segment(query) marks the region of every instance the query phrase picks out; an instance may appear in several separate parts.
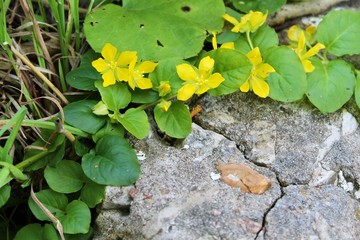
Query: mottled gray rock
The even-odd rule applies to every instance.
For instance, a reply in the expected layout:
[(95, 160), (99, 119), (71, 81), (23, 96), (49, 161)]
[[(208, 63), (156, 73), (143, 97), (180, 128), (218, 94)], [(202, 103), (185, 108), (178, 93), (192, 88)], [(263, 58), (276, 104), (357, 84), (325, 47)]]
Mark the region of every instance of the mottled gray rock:
[(360, 234), (360, 230), (359, 226), (360, 222), (360, 203), (349, 196), (341, 188), (334, 186), (328, 185), (320, 187), (296, 186), (291, 186), (284, 188), (285, 195), (277, 201), (276, 205), (271, 209), (266, 218), (264, 231), (262, 232), (264, 239), (310, 239), (314, 240), (319, 239), (355, 239), (359, 239)]
[[(96, 234), (94, 239), (100, 240), (123, 239), (170, 239), (184, 240), (201, 239), (254, 239), (262, 228), (263, 218), (266, 213), (281, 195), (281, 190), (274, 173), (265, 168), (259, 167), (246, 160), (237, 148), (235, 143), (218, 134), (211, 131), (205, 130), (194, 124), (192, 134), (186, 138), (182, 147), (172, 147), (161, 141), (153, 134), (146, 140), (137, 142), (136, 149), (145, 153), (146, 159), (141, 162), (142, 175), (136, 184), (136, 192), (127, 215), (120, 209), (102, 209), (96, 221)], [(236, 162), (243, 163), (262, 174), (270, 178), (272, 186), (263, 195), (246, 194), (241, 192), (239, 188), (233, 188), (221, 181), (211, 179), (212, 174), (217, 173), (216, 164), (228, 162)], [(114, 201), (114, 198), (108, 197), (107, 202)]]
[[(356, 131), (355, 122), (350, 113), (341, 111), (331, 114), (323, 114), (306, 101), (297, 103), (286, 104), (267, 99), (261, 99), (250, 93), (246, 94), (239, 92), (230, 95), (216, 98), (209, 96), (204, 97), (200, 102), (203, 108), (196, 121), (202, 126), (217, 132), (234, 141), (243, 152), (247, 159), (257, 164), (268, 166), (277, 173), (280, 181), (286, 186), (292, 184), (307, 184), (318, 185), (331, 183), (335, 181), (336, 171), (330, 168), (323, 170), (322, 161), (337, 142), (343, 137), (342, 128), (346, 132)], [(344, 128), (350, 120), (352, 127)], [(224, 116), (232, 121), (221, 121)]]

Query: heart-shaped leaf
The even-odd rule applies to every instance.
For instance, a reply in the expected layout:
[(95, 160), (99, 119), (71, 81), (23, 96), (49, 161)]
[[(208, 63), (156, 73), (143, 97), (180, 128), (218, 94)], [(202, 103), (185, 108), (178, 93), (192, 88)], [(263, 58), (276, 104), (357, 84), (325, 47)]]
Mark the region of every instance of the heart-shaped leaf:
[(29, 224), (21, 228), (16, 234), (14, 240), (50, 240), (48, 239), (54, 240), (58, 240), (60, 239), (54, 227), (50, 224), (46, 224), (42, 227), (39, 223), (35, 223), (33, 224)]
[(62, 215), (58, 217), (63, 227), (64, 233), (72, 234), (81, 233), (87, 233), (89, 230), (91, 219), (91, 214), (89, 209), (87, 205), (83, 202), (79, 200), (74, 200), (68, 204), (65, 211)]
[(122, 113), (118, 119), (118, 120), (124, 127), (124, 128), (138, 139), (142, 139), (146, 137), (150, 129), (150, 124), (149, 124), (147, 115), (145, 111), (134, 108), (129, 108), (123, 115)]
[(96, 183), (105, 185), (124, 186), (130, 185), (136, 181), (140, 173), (140, 169), (136, 154), (127, 141), (122, 137), (109, 135), (102, 138), (97, 142), (95, 149), (82, 157), (82, 167), (86, 176)]

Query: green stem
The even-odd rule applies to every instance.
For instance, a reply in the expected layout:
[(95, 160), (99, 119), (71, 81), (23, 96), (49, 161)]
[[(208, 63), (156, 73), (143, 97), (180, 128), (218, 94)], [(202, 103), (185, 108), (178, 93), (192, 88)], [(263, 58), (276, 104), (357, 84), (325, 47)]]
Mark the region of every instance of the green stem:
[(253, 44), (250, 37), (250, 33), (248, 30), (246, 33), (246, 37), (251, 49), (254, 49)]
[(15, 165), (18, 169), (22, 170), (26, 167), (36, 162), (44, 157), (50, 153), (49, 151), (45, 151), (41, 152)]
[[(21, 124), (23, 126), (33, 127), (37, 127), (45, 129), (48, 129), (56, 131), (56, 127), (54, 123), (52, 122), (40, 120), (34, 120), (24, 119)], [(89, 135), (88, 133), (84, 132), (81, 130), (67, 125), (63, 125), (64, 129), (75, 135), (82, 137), (88, 137)], [(0, 126), (5, 125), (9, 120), (0, 120)]]
[[(144, 110), (157, 104), (161, 102), (162, 98), (159, 99), (151, 103), (141, 105), (136, 108), (136, 109), (140, 110)], [(165, 100), (167, 101), (171, 99), (176, 97), (176, 95), (172, 95), (172, 96), (166, 98)]]

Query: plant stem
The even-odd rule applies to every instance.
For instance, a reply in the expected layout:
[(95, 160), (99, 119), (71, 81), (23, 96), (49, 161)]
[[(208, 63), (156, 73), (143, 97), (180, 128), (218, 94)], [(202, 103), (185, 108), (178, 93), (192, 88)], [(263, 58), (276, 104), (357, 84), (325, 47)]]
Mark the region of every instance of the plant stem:
[(36, 162), (40, 159), (41, 159), (50, 153), (49, 151), (44, 151), (42, 152), (41, 152), (15, 165), (18, 169), (22, 170), (26, 167)]
[(246, 37), (251, 49), (254, 49), (250, 36), (250, 32), (248, 30), (246, 33)]

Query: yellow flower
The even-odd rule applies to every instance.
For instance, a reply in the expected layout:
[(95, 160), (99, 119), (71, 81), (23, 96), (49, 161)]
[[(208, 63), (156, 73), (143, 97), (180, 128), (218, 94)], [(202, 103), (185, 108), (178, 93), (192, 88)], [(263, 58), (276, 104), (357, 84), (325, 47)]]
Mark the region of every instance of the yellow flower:
[[(220, 46), (220, 48), (235, 49), (234, 42), (226, 42), (224, 43)], [(218, 48), (217, 45), (217, 41), (216, 34), (215, 32), (211, 33), (213, 34), (212, 41), (212, 45), (214, 50)]]
[(299, 40), (301, 31), (302, 32), (304, 32), (305, 38), (306, 40), (306, 44), (311, 45), (315, 42), (315, 39), (316, 27), (312, 25), (307, 27), (305, 30), (305, 31), (301, 28), (296, 25), (294, 25), (288, 29), (288, 37), (290, 41), (290, 45), (295, 46), (296, 46)]
[(269, 94), (270, 89), (268, 84), (265, 80), (271, 72), (275, 72), (275, 69), (270, 65), (261, 61), (263, 61), (258, 47), (257, 47), (252, 50), (246, 55), (253, 65), (253, 67), (249, 77), (243, 85), (241, 85), (240, 90), (243, 92), (247, 92), (251, 90), (257, 95), (262, 98), (266, 98)]
[(223, 15), (223, 18), (227, 21), (233, 24), (235, 26), (230, 30), (233, 32), (242, 32), (240, 33), (247, 32), (255, 32), (258, 28), (264, 24), (268, 15), (267, 11), (266, 14), (262, 14), (264, 13), (258, 11), (254, 12), (250, 10), (251, 11), (247, 14), (241, 17), (240, 22), (236, 19), (228, 14)]
[(123, 81), (128, 82), (128, 84), (134, 91), (135, 87), (137, 87), (141, 89), (147, 89), (152, 88), (152, 84), (151, 79), (144, 77), (145, 74), (153, 72), (157, 65), (158, 64), (150, 61), (146, 61), (139, 63), (141, 64), (137, 64), (137, 56), (134, 56), (131, 60), (130, 64), (129, 64), (128, 68), (123, 68), (119, 70), (119, 73)]
[(188, 100), (194, 94), (200, 95), (211, 89), (218, 87), (224, 80), (220, 73), (216, 73), (212, 74), (213, 69), (215, 61), (208, 56), (200, 60), (198, 69), (194, 68), (192, 65), (184, 63), (176, 66), (177, 73), (180, 78), (185, 82), (179, 90), (177, 94), (177, 99), (184, 101)]
[(159, 96), (162, 97), (168, 94), (171, 90), (171, 84), (170, 86), (169, 81), (161, 81), (159, 86), (158, 88)]
[(104, 87), (115, 84), (116, 80), (120, 81), (121, 69), (130, 63), (132, 59), (136, 56), (136, 51), (124, 51), (119, 54), (117, 50), (114, 46), (107, 42), (102, 49), (101, 53), (103, 57), (93, 61), (92, 65), (97, 71), (101, 73), (104, 81), (103, 84)]
[(171, 101), (167, 101), (163, 99), (162, 99), (160, 103), (158, 105), (161, 109), (163, 111), (167, 112), (171, 105)]
[(301, 61), (304, 68), (305, 72), (312, 72), (315, 68), (312, 64), (310, 60), (307, 59), (317, 54), (321, 49), (325, 48), (324, 44), (318, 43), (307, 51), (305, 40), (305, 36), (304, 32), (300, 32), (299, 40), (298, 41), (298, 45), (296, 49), (295, 50), (296, 53), (299, 57)]

